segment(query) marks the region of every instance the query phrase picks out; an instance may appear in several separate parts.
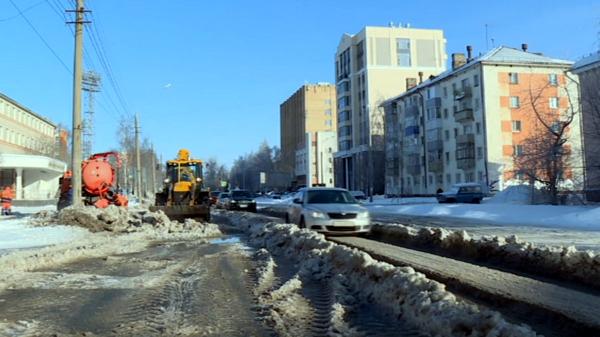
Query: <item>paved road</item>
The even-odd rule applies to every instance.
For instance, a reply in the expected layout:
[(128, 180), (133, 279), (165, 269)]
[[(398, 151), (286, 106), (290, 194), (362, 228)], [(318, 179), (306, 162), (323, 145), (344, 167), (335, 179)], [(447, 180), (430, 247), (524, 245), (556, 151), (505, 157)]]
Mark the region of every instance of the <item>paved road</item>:
[(431, 254), (357, 237), (335, 237), (329, 239), (335, 242), (358, 248), (396, 265), (408, 265), (434, 279), (445, 282), (450, 281), (455, 288), (457, 283), (466, 289), (473, 289), (490, 296), (528, 305), (556, 314), (560, 317), (566, 317), (577, 325), (587, 326), (589, 330), (585, 330), (586, 333), (593, 332), (596, 336), (600, 335), (600, 297), (548, 283), (493, 269), (483, 267)]
[(400, 223), (406, 225), (412, 225), (418, 227), (438, 227), (455, 230), (464, 230), (474, 237), (485, 236), (492, 236), (496, 235), (506, 237), (512, 235), (516, 235), (521, 239), (541, 245), (560, 246), (567, 246), (572, 245), (581, 250), (592, 250), (600, 252), (600, 231), (571, 230), (563, 228), (553, 228), (541, 226), (503, 225), (488, 223), (480, 219), (475, 220), (460, 218), (425, 216), (418, 216), (397, 214), (393, 214), (385, 208), (394, 206), (372, 207), (368, 207), (371, 214), (373, 221), (383, 223)]

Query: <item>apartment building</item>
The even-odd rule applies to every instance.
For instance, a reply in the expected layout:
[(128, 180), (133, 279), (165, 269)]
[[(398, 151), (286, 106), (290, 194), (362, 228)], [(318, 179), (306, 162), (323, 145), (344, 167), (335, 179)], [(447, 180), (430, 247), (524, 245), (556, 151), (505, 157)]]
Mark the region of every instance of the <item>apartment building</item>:
[[(321, 167), (321, 161), (316, 160), (321, 157), (315, 154), (317, 141), (323, 137), (329, 139), (325, 132), (335, 132), (337, 127), (336, 90), (333, 84), (325, 83), (305, 84), (300, 88), (280, 106), (280, 141), (282, 161), (285, 170), (292, 178), (291, 185), (309, 185), (317, 180), (320, 184), (323, 178), (328, 183), (330, 179), (322, 176), (315, 177), (316, 172), (329, 171), (329, 167)], [(334, 152), (337, 146), (332, 148)], [(315, 166), (310, 167), (308, 163)]]
[(11, 186), (15, 191), (15, 200), (17, 204), (45, 203), (55, 198), (58, 187), (58, 179), (64, 172), (67, 166), (65, 162), (52, 158), (59, 153), (57, 126), (47, 119), (35, 113), (9, 97), (0, 93), (0, 187)]
[[(386, 126), (385, 148), (386, 152), (386, 194), (433, 194), (439, 189), (448, 190), (454, 183), (479, 182), (486, 186), (500, 190), (513, 183), (523, 182), (525, 176), (513, 167), (515, 155), (523, 155), (523, 143), (541, 128), (540, 121), (536, 117), (536, 112), (559, 122), (563, 112), (577, 106), (578, 98), (576, 86), (567, 73), (573, 62), (554, 59), (529, 52), (525, 43), (521, 50), (507, 47), (498, 47), (479, 57), (473, 59), (471, 47), (467, 47), (468, 54), (457, 53), (452, 55), (452, 69), (413, 87), (406, 92), (384, 102)], [(569, 130), (569, 147), (574, 155), (581, 148), (580, 122), (577, 116)], [(581, 156), (573, 155), (569, 160), (571, 169), (563, 173), (571, 179), (581, 168)]]
[(600, 201), (600, 52), (596, 52), (580, 60), (573, 65), (572, 72), (578, 75), (580, 83), (580, 93), (582, 116), (583, 145), (585, 162), (585, 188), (587, 201)]
[(334, 187), (334, 173), (333, 154), (337, 149), (337, 133), (334, 131), (319, 131), (312, 133), (307, 133), (305, 146), (296, 151), (296, 176), (300, 185), (312, 186), (316, 185), (330, 187)]
[(336, 186), (354, 190), (361, 190), (368, 194), (379, 194), (384, 192), (384, 113), (381, 105), (385, 100), (406, 90), (406, 83), (416, 83), (421, 78), (439, 74), (446, 69), (446, 41), (442, 30), (409, 28), (409, 26), (391, 26), (389, 27), (366, 27), (354, 35), (344, 34), (337, 48), (335, 59), (335, 71), (337, 90), (338, 128), (338, 151), (335, 156)]

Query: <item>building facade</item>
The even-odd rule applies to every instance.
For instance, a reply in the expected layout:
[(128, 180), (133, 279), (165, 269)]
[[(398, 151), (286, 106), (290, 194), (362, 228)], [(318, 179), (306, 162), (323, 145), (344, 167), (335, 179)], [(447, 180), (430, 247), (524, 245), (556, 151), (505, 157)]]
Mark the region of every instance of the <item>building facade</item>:
[(307, 166), (298, 162), (306, 159), (306, 155), (312, 154), (311, 148), (306, 146), (316, 141), (317, 134), (321, 132), (336, 132), (336, 90), (334, 85), (326, 83), (305, 84), (300, 88), (280, 106), (280, 143), (283, 168), (290, 174), (292, 185), (306, 185), (311, 183), (310, 175), (307, 169), (298, 170), (299, 167)]
[(334, 172), (333, 155), (337, 149), (337, 133), (334, 131), (318, 131), (318, 132), (306, 134), (306, 142), (304, 146), (296, 151), (296, 177), (304, 177), (299, 183), (300, 185), (313, 186), (319, 186), (334, 187)]
[(7, 96), (0, 94), (0, 186), (11, 186), (15, 192), (15, 199), (17, 203), (45, 202), (55, 199), (58, 188), (58, 180), (67, 168), (66, 162), (52, 158), (63, 152), (59, 145), (61, 144), (56, 125), (45, 118), (33, 112)]
[[(526, 178), (514, 165), (515, 156), (523, 155), (525, 144), (543, 128), (542, 122), (559, 121), (577, 105), (578, 99), (576, 84), (567, 73), (573, 62), (554, 59), (528, 52), (525, 44), (521, 50), (501, 46), (475, 59), (471, 55), (471, 47), (467, 48), (469, 55), (452, 54), (452, 69), (418, 85), (384, 103), (386, 126), (386, 193), (395, 195), (434, 194), (439, 189), (448, 190), (453, 184), (467, 182), (478, 182), (490, 188), (501, 190), (510, 184), (523, 182)], [(581, 146), (580, 121), (577, 114), (568, 131), (568, 147), (571, 154), (569, 168), (565, 174), (568, 181), (581, 169), (581, 156), (577, 155)], [(536, 115), (545, 116), (541, 120)]]
[(368, 194), (381, 194), (384, 190), (384, 114), (381, 104), (387, 99), (405, 90), (407, 83), (415, 83), (432, 75), (436, 75), (446, 70), (446, 42), (442, 30), (417, 29), (407, 27), (366, 27), (355, 35), (344, 34), (337, 48), (335, 59), (335, 71), (337, 90), (338, 128), (338, 151), (335, 156), (336, 185), (352, 190), (360, 190)]
[(587, 201), (600, 201), (600, 51), (582, 59), (574, 64), (572, 71), (579, 76), (582, 116), (583, 145), (585, 162), (585, 188)]

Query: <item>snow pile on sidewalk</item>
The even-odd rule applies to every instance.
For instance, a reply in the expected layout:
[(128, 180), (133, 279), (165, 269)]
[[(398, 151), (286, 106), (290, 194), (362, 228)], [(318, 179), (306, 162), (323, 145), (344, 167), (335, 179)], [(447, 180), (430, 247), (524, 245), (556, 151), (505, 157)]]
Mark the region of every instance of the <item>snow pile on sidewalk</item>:
[(520, 240), (515, 236), (504, 237), (500, 236), (485, 236), (478, 240), (474, 239), (464, 230), (453, 231), (442, 228), (434, 228), (428, 227), (419, 229), (399, 224), (375, 224), (372, 229), (372, 233), (389, 240), (399, 241), (413, 245), (439, 249), (455, 255), (482, 260), (513, 267), (529, 272), (535, 272), (558, 278), (580, 282), (584, 284), (600, 287), (600, 255), (590, 251), (579, 251), (573, 246), (564, 246), (554, 247), (542, 246), (538, 247), (532, 243)]
[(120, 233), (144, 232), (155, 235), (182, 233), (182, 234), (202, 237), (217, 236), (221, 235), (217, 225), (209, 223), (201, 223), (188, 218), (183, 223), (176, 221), (171, 221), (162, 211), (152, 212), (143, 208), (127, 208), (110, 205), (108, 208), (100, 209), (93, 207), (68, 207), (57, 213), (47, 211), (36, 214), (32, 219), (31, 224), (39, 226), (43, 226), (54, 223), (82, 227), (94, 232), (99, 232), (106, 231)]
[(531, 186), (525, 185), (512, 185), (514, 186), (509, 186), (503, 190), (495, 194), (492, 198), (486, 199), (482, 201), (483, 203), (494, 204), (516, 204), (527, 205), (532, 203), (532, 192), (533, 194), (533, 199), (538, 203), (549, 202), (550, 198), (538, 189), (532, 189)]
[(259, 224), (259, 217), (250, 215), (234, 215), (239, 224), (247, 228), (252, 242), (273, 252), (278, 252), (302, 264), (302, 269), (316, 279), (338, 274), (344, 275), (363, 301), (374, 301), (392, 310), (396, 316), (400, 316), (429, 334), (436, 336), (495, 336), (499, 337), (518, 336), (538, 336), (529, 327), (512, 324), (503, 319), (499, 313), (478, 307), (459, 300), (451, 293), (445, 290), (445, 286), (438, 282), (430, 280), (424, 275), (409, 267), (396, 267), (387, 263), (377, 261), (364, 252), (326, 241), (323, 235), (306, 230), (300, 230), (294, 225), (269, 223)]
[(433, 203), (437, 203), (437, 199), (434, 197), (405, 197), (389, 198), (385, 198), (381, 196), (375, 196), (372, 201), (368, 201), (364, 204), (369, 205), (403, 205), (414, 204)]

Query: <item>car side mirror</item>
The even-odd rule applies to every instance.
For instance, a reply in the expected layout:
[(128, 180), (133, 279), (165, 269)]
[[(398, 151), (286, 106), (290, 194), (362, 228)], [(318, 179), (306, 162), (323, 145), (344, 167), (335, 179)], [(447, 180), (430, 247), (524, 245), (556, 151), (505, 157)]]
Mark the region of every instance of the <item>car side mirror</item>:
[(295, 198), (294, 200), (293, 198), (293, 203), (296, 204), (302, 204), (302, 200), (299, 198)]

